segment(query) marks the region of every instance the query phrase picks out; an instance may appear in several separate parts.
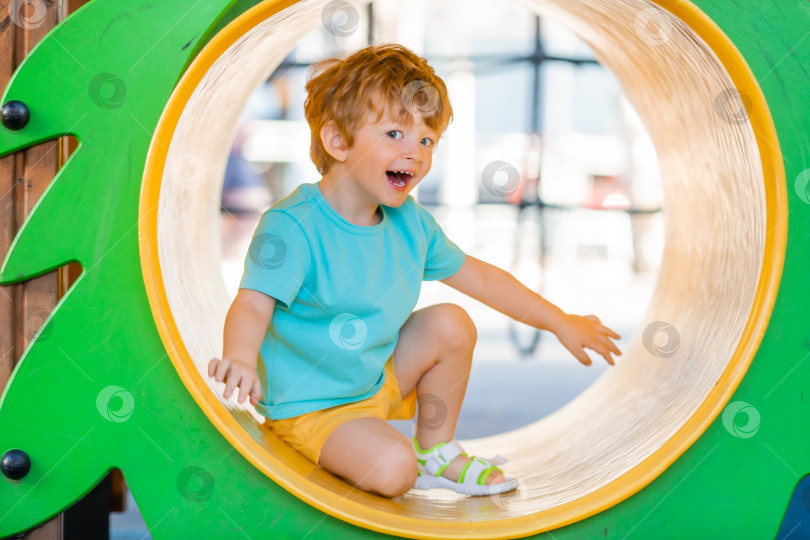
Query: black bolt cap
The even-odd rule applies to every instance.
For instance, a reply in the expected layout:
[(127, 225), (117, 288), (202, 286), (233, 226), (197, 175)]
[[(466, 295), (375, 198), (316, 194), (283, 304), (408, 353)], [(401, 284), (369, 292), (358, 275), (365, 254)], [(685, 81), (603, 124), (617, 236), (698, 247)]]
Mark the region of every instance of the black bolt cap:
[(9, 480), (18, 481), (25, 477), (29, 473), (31, 466), (31, 462), (27, 453), (19, 449), (11, 449), (4, 453), (0, 461), (0, 470)]
[(18, 100), (12, 100), (5, 103), (0, 110), (0, 118), (4, 126), (11, 130), (19, 130), (25, 127), (28, 123), (30, 119), (30, 111), (26, 104)]

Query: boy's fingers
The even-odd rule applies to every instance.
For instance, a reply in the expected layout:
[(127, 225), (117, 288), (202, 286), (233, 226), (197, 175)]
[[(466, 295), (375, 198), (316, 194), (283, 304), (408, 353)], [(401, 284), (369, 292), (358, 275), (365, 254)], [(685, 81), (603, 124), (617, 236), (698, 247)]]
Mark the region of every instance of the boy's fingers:
[(240, 388), (239, 394), (238, 397), (238, 402), (240, 403), (244, 403), (248, 395), (249, 389), (248, 389), (246, 384), (240, 384), (239, 388)]
[(241, 373), (240, 369), (239, 377), (239, 381), (237, 385), (239, 390), (237, 400), (240, 403), (244, 403), (245, 400), (249, 391), (249, 384), (248, 386), (249, 379), (249, 375)]
[(239, 386), (240, 378), (237, 374), (236, 376), (230, 376), (226, 382), (226, 387), (223, 394), (225, 398), (229, 398), (233, 391), (235, 387)]
[(615, 365), (611, 355), (611, 349), (612, 343), (606, 344), (603, 342), (599, 342), (590, 347), (592, 349), (597, 353), (603, 357), (610, 365)]
[(602, 332), (615, 339), (620, 339), (621, 336), (609, 328), (603, 325), (600, 325), (599, 328)]
[(221, 382), (226, 379), (227, 372), (230, 366), (230, 360), (227, 358), (223, 358), (219, 363), (215, 375), (215, 379), (217, 382)]
[(609, 350), (618, 356), (620, 356), (621, 352), (617, 345), (612, 341), (608, 338), (604, 337), (601, 341)]
[(209, 377), (213, 377), (216, 371), (217, 366), (220, 360), (216, 358), (212, 358), (209, 363), (207, 371)]
[(590, 359), (586, 353), (585, 353), (584, 349), (580, 348), (579, 350), (575, 352), (575, 356), (583, 365), (590, 366), (592, 363)]
[(595, 324), (595, 328), (601, 333), (606, 334), (616, 339), (620, 339), (620, 335), (611, 329), (600, 322)]
[(256, 379), (253, 384), (250, 392), (251, 402), (254, 405), (260, 401), (261, 397), (261, 385), (260, 380)]

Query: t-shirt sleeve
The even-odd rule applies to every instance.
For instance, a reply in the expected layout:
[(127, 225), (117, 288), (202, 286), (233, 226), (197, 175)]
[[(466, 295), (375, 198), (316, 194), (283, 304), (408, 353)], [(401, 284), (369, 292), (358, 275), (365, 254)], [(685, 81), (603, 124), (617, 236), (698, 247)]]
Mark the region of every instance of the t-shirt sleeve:
[(427, 236), (428, 242), (423, 280), (428, 281), (445, 279), (456, 273), (463, 265), (466, 255), (458, 246), (447, 237), (434, 218), (428, 211), (420, 207), (422, 218)]
[(282, 211), (270, 210), (263, 215), (252, 239), (245, 262), (245, 269), (239, 287), (258, 291), (274, 298), (288, 308), (297, 295), (309, 271), (311, 257), (309, 245), (306, 235), (293, 217)]

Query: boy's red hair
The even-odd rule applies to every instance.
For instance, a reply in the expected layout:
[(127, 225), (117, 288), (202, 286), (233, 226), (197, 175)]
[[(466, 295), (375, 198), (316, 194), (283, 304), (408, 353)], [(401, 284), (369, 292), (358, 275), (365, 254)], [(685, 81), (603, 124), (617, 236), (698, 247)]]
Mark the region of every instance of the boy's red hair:
[(422, 117), (426, 125), (440, 134), (445, 130), (452, 117), (452, 110), (445, 85), (426, 60), (401, 45), (385, 44), (362, 49), (343, 59), (335, 58), (320, 61), (312, 66), (306, 87), (305, 115), (311, 129), (311, 158), (321, 174), (326, 174), (334, 160), (325, 150), (320, 137), (321, 127), (333, 121), (350, 147), (353, 143), (353, 135), (366, 119), (368, 112), (376, 113), (378, 120), (385, 110), (379, 106), (380, 97), (390, 113), (404, 123), (409, 123), (414, 115)]

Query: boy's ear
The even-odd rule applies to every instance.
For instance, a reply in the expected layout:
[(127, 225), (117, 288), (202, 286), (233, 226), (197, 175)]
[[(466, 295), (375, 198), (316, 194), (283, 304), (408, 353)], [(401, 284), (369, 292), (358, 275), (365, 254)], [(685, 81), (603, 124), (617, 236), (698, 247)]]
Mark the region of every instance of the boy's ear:
[(334, 159), (339, 162), (345, 161), (347, 156), (348, 145), (344, 137), (334, 122), (329, 122), (322, 127), (320, 131), (320, 138), (326, 152)]

